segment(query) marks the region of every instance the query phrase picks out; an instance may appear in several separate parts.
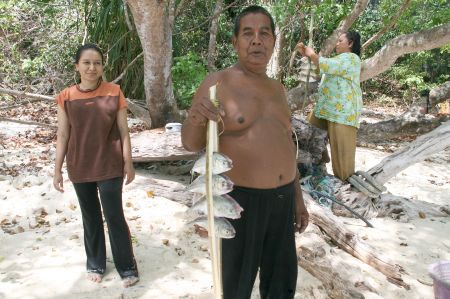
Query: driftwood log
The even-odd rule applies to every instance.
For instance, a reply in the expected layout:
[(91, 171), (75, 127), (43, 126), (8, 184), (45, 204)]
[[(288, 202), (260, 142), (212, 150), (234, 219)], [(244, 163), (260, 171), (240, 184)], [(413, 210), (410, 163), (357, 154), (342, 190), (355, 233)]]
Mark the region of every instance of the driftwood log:
[(330, 238), (316, 225), (311, 223), (305, 232), (300, 235), (296, 235), (298, 265), (322, 282), (323, 290), (327, 293), (326, 297), (322, 293), (315, 294), (312, 289), (314, 298), (329, 298), (337, 299), (360, 298), (365, 298), (362, 292), (365, 294), (368, 292), (379, 295), (376, 287), (371, 285), (362, 274), (363, 270), (356, 265), (346, 262), (346, 260), (338, 256), (338, 251), (334, 249), (335, 245), (331, 244)]
[(361, 122), (358, 132), (358, 143), (361, 144), (382, 142), (386, 142), (387, 140), (397, 138), (402, 136), (415, 135), (413, 136), (424, 134), (430, 132), (441, 125), (441, 123), (447, 121), (450, 117), (447, 115), (435, 116), (428, 114), (423, 114), (418, 111), (412, 110), (413, 111), (408, 111), (401, 115), (388, 120), (372, 123)]
[(405, 273), (401, 266), (391, 261), (388, 257), (376, 252), (376, 250), (367, 244), (354, 233), (347, 229), (341, 221), (329, 211), (319, 206), (310, 195), (304, 192), (304, 197), (310, 216), (311, 222), (320, 227), (331, 239), (337, 246), (353, 256), (364, 262), (385, 275), (390, 282), (402, 287), (409, 289), (409, 285), (404, 282), (402, 278), (402, 274)]
[[(357, 258), (371, 266), (385, 275), (389, 281), (399, 286), (407, 288), (410, 287), (402, 281), (402, 276), (403, 269), (389, 260), (388, 258), (378, 253), (371, 247), (365, 243), (354, 233), (345, 228), (341, 221), (329, 211), (322, 208), (306, 193), (304, 193), (305, 200), (308, 206), (312, 223), (320, 227), (330, 238), (340, 248)], [(188, 192), (185, 185), (177, 182), (161, 180), (157, 180), (152, 178), (145, 178), (135, 182), (135, 188), (144, 188), (144, 190), (151, 191), (153, 196), (160, 196), (188, 206), (192, 205), (192, 200), (193, 194)], [(305, 268), (313, 275), (317, 275), (319, 280), (323, 279), (325, 285), (332, 283), (333, 276), (320, 277), (321, 271), (312, 270), (308, 270), (312, 265)], [(300, 265), (307, 266), (307, 261), (299, 261)], [(342, 288), (335, 288), (342, 292)], [(350, 292), (352, 287), (347, 287)]]
[[(298, 265), (322, 282), (323, 288), (327, 293), (328, 298), (338, 299), (347, 298), (365, 298), (359, 291), (354, 288), (354, 284), (342, 274), (342, 272), (336, 262), (334, 251), (328, 250), (331, 246), (323, 239), (323, 235), (319, 227), (311, 223), (306, 232), (299, 236), (296, 236)], [(358, 271), (353, 267), (349, 266), (353, 270)]]
[(414, 164), (423, 160), (433, 154), (444, 150), (450, 147), (450, 119), (434, 130), (424, 135), (418, 137), (417, 139), (398, 151), (385, 158), (377, 165), (366, 171), (373, 176), (379, 183), (383, 184), (393, 177), (401, 171)]
[[(409, 219), (419, 217), (419, 211), (430, 216), (448, 216), (449, 207), (442, 207), (435, 205), (393, 196), (387, 194), (383, 194), (378, 198), (373, 199), (353, 188), (349, 184), (343, 183), (335, 186), (336, 198), (364, 217), (369, 218), (380, 216), (391, 216), (396, 219), (402, 216)], [(384, 184), (390, 179), (408, 167), (450, 147), (450, 121), (447, 121), (436, 129), (424, 135), (420, 136), (414, 141), (410, 143), (402, 149), (387, 157), (378, 164), (367, 171), (379, 184)], [(305, 121), (303, 116), (298, 115), (294, 115), (292, 119), (292, 123), (299, 140), (299, 146), (300, 158), (298, 162), (308, 165), (321, 163), (321, 154), (326, 148), (326, 132), (311, 126)], [(333, 212), (337, 215), (341, 216), (354, 217), (351, 213), (339, 205), (333, 203)]]

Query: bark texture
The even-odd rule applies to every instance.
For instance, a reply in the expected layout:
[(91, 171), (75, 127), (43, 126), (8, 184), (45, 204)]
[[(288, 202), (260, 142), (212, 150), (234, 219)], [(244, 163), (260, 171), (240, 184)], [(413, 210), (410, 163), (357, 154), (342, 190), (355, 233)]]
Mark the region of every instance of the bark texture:
[(210, 35), (208, 49), (207, 62), (207, 66), (209, 71), (215, 71), (215, 67), (216, 47), (216, 42), (218, 27), (219, 16), (223, 6), (223, 0), (217, 0), (210, 28)]
[(361, 82), (376, 76), (385, 71), (400, 57), (406, 54), (411, 53), (428, 50), (440, 47), (450, 43), (450, 22), (430, 29), (426, 29), (412, 34), (402, 35), (395, 38), (389, 41), (374, 55), (371, 58), (364, 60), (361, 72)]
[(446, 100), (450, 100), (450, 81), (447, 81), (441, 85), (431, 90), (429, 94), (429, 100), (430, 104), (432, 107), (439, 103), (440, 103)]
[(177, 120), (178, 116), (173, 90), (173, 86), (171, 77), (172, 55), (172, 34), (174, 14), (174, 1), (144, 0), (126, 0), (131, 10), (143, 50), (144, 62), (144, 85), (147, 103), (152, 123), (152, 127), (162, 127), (166, 122)]
[(447, 121), (436, 129), (426, 134), (419, 137), (402, 149), (383, 159), (379, 164), (367, 171), (371, 175), (380, 183), (384, 184), (391, 178), (411, 165), (421, 161), (433, 154), (444, 150), (450, 147), (450, 121)]

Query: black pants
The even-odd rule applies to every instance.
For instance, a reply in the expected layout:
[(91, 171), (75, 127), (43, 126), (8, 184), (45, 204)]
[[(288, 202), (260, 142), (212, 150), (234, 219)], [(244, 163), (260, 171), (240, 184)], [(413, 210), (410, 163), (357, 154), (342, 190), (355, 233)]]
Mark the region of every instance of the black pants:
[[(101, 206), (108, 228), (109, 236), (114, 263), (119, 274), (123, 278), (131, 276), (138, 276), (137, 266), (134, 257), (129, 229), (124, 216), (122, 204), (122, 190), (123, 178), (119, 177), (102, 181), (83, 183), (73, 183), (78, 198), (82, 215), (84, 231), (84, 241), (87, 258), (87, 271), (103, 274), (106, 267), (106, 257), (105, 238)], [(99, 200), (98, 193), (100, 193), (101, 205)]]
[(293, 298), (295, 294), (298, 266), (295, 246), (294, 225), (294, 185), (293, 183), (274, 189), (254, 189), (235, 186), (233, 191), (229, 194), (244, 208), (240, 219), (229, 220), (236, 230), (235, 239), (222, 239), (222, 271), (224, 299), (246, 299), (250, 297), (258, 269), (260, 270), (260, 295), (262, 299), (282, 299)]

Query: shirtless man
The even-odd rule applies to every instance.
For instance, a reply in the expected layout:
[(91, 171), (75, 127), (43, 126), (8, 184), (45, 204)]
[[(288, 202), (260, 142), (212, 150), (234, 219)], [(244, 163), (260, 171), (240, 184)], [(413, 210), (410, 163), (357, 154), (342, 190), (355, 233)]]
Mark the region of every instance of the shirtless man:
[[(273, 52), (275, 40), (273, 17), (263, 8), (258, 6), (250, 6), (243, 10), (236, 20), (232, 41), (239, 60), (234, 66), (207, 76), (198, 89), (188, 116), (182, 127), (182, 144), (189, 151), (199, 151), (206, 146), (206, 124), (208, 120), (223, 121), (220, 126), (223, 131), (219, 138), (219, 150), (233, 160), (233, 168), (226, 173), (235, 184), (234, 190), (230, 194), (244, 209), (240, 219), (230, 221), (236, 230), (236, 238), (222, 240), (222, 270), (224, 299), (250, 298), (254, 282), (259, 268), (261, 298), (294, 298), (297, 276), (297, 262), (294, 233), (304, 231), (308, 223), (308, 215), (301, 192), (296, 164), (296, 152), (292, 139), (290, 116), (284, 86), (266, 75), (266, 67)], [(209, 99), (209, 87), (219, 82), (217, 96), (220, 102), (220, 109), (215, 108)]]

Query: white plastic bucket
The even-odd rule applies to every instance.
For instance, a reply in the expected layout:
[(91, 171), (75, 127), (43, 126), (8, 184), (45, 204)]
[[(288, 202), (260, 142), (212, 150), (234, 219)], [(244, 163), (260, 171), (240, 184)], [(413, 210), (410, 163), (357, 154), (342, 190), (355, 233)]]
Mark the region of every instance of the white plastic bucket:
[(435, 299), (450, 299), (450, 261), (440, 261), (429, 266), (428, 271), (433, 280), (433, 284)]
[(168, 133), (173, 133), (180, 132), (182, 124), (180, 123), (167, 123), (165, 126), (165, 132)]

